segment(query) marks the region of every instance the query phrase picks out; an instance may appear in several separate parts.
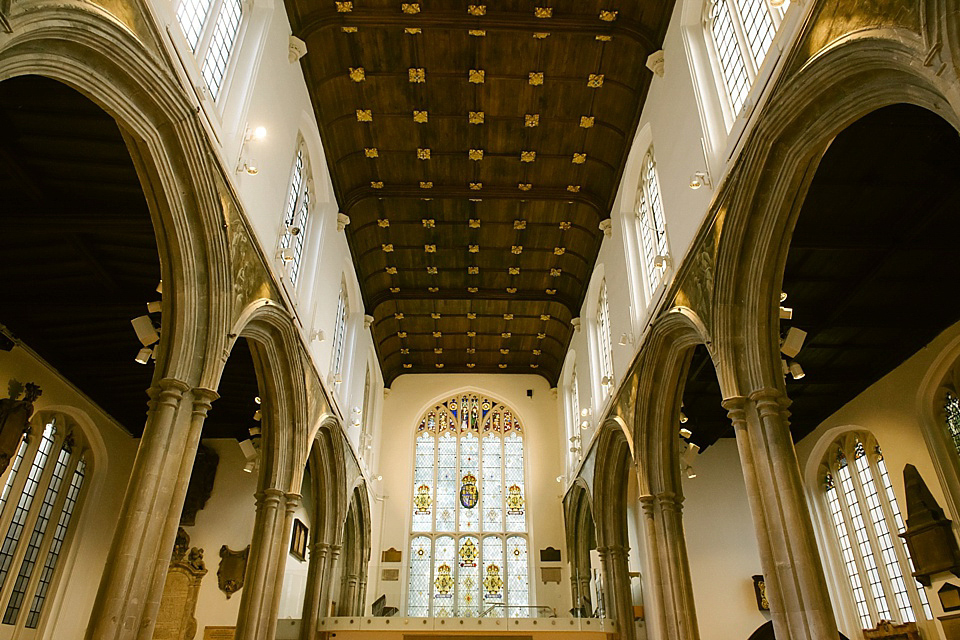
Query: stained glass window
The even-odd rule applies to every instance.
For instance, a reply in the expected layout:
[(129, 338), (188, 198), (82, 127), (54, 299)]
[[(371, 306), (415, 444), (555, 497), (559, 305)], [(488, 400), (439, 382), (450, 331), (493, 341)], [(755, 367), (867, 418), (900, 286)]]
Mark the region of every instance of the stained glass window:
[(230, 59), (238, 36), (243, 15), (243, 3), (239, 0), (181, 0), (176, 12), (177, 18), (189, 47), (201, 64), (201, 74), (214, 102), (219, 97)]
[(412, 512), (411, 557), (408, 580), (407, 616), (522, 617), (530, 615), (529, 564), (527, 553), (527, 516), (523, 425), (514, 412), (502, 403), (475, 393), (454, 394), (427, 410), (417, 426)]
[(301, 266), (310, 210), (310, 189), (309, 164), (305, 145), (301, 142), (298, 146), (290, 181), (282, 228), (279, 241), (280, 256), (286, 267), (291, 284), (296, 284)]
[(637, 196), (638, 200), (637, 209), (649, 291), (654, 292), (659, 285), (667, 262), (661, 260), (660, 266), (657, 266), (657, 256), (667, 256), (668, 250), (664, 213), (652, 147), (651, 147), (644, 158), (641, 180)]
[(948, 393), (946, 397), (944, 405), (945, 413), (945, 427), (953, 445), (960, 456), (960, 399), (952, 393)]
[(766, 0), (709, 0), (705, 14), (706, 27), (726, 94), (734, 117), (738, 115), (746, 102), (747, 95), (772, 44), (785, 9), (772, 9)]
[[(36, 420), (44, 429), (27, 434), (20, 442), (13, 462), (6, 471), (0, 498), (0, 522), (5, 533), (0, 548), (0, 598), (3, 604), (2, 625), (22, 627), (35, 630), (39, 625), (44, 605), (54, 583), (55, 571), (81, 491), (87, 468), (83, 448), (77, 445), (74, 431), (65, 417), (57, 416), (44, 421)], [(29, 603), (29, 611), (23, 614)]]
[(863, 628), (873, 628), (880, 619), (903, 623), (916, 621), (915, 611), (922, 610), (929, 619), (932, 615), (927, 597), (921, 585), (904, 572), (904, 567), (913, 570), (908, 548), (894, 532), (902, 533), (904, 525), (879, 446), (869, 434), (852, 433), (841, 436), (824, 459), (824, 489), (828, 508), (860, 623)]

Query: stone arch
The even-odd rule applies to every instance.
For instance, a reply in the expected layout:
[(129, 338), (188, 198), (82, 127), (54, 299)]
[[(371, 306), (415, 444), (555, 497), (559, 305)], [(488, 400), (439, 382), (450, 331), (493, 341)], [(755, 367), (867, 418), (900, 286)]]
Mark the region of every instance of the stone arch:
[(584, 617), (592, 617), (594, 603), (591, 602), (590, 589), (590, 550), (597, 546), (595, 525), (590, 491), (586, 483), (582, 478), (577, 478), (564, 498), (564, 513), (566, 533), (566, 543), (571, 571), (572, 604), (575, 614)]
[(168, 73), (160, 58), (127, 25), (89, 4), (34, 6), (29, 13), (9, 15), (13, 34), (0, 45), (0, 80), (23, 75), (38, 75), (62, 82), (83, 94), (114, 117), (123, 132), (147, 198), (156, 234), (165, 289), (163, 312), (166, 332), (157, 350), (156, 382), (167, 377), (193, 387), (203, 387), (203, 370), (213, 365), (211, 355), (225, 347), (230, 298), (210, 293), (230, 290), (229, 253), (222, 208), (215, 178), (219, 171), (207, 149), (206, 135), (176, 78)]
[(352, 490), (344, 526), (344, 561), (341, 576), (341, 593), (339, 601), (339, 616), (363, 615), (366, 600), (367, 572), (371, 551), (371, 520), (369, 499), (366, 482), (360, 478)]
[(737, 365), (719, 370), (725, 397), (744, 396), (763, 388), (784, 392), (784, 381), (780, 372), (778, 299), (792, 232), (806, 193), (818, 165), (831, 140), (853, 122), (876, 109), (900, 102), (926, 108), (960, 129), (957, 91), (928, 68), (915, 65), (926, 49), (916, 33), (898, 30), (894, 40), (890, 31), (867, 30), (847, 36), (810, 60), (771, 98), (728, 181), (725, 193), (729, 194), (717, 256), (717, 273), (713, 312), (718, 360)]

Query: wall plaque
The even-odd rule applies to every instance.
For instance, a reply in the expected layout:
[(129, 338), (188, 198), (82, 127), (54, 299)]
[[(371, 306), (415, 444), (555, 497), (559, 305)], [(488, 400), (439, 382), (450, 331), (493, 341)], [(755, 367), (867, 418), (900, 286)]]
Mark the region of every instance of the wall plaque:
[(206, 626), (204, 630), (203, 640), (234, 640), (236, 627), (232, 626)]
[(557, 549), (552, 547), (548, 547), (539, 551), (540, 555), (540, 562), (561, 562), (561, 552)]
[(226, 594), (227, 599), (243, 587), (246, 565), (251, 545), (240, 551), (235, 551), (224, 545), (220, 549), (221, 560), (217, 575), (219, 588)]
[(541, 578), (543, 583), (553, 582), (559, 584), (562, 579), (562, 569), (559, 567), (541, 567)]
[(391, 548), (383, 551), (382, 554), (382, 562), (402, 562), (402, 552), (392, 547)]
[(386, 582), (393, 581), (399, 581), (399, 569), (393, 568), (386, 568), (382, 570), (382, 581)]
[(194, 617), (201, 580), (207, 572), (203, 559), (203, 550), (195, 547), (187, 551), (189, 544), (189, 536), (180, 528), (177, 537), (177, 542), (166, 578), (153, 636), (153, 640), (193, 640), (197, 630), (197, 621)]

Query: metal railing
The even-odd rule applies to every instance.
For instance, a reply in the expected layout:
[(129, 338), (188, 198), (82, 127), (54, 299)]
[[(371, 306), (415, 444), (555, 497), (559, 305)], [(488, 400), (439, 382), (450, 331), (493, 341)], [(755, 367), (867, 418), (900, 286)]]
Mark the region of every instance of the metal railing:
[[(489, 617), (490, 613), (499, 609), (506, 610), (507, 616), (501, 615), (497, 617), (539, 618), (556, 618), (557, 614), (555, 609), (544, 605), (508, 605), (501, 603), (492, 603), (480, 615), (481, 618)], [(514, 610), (525, 610), (526, 615), (513, 615)], [(535, 615), (528, 615), (531, 611)]]

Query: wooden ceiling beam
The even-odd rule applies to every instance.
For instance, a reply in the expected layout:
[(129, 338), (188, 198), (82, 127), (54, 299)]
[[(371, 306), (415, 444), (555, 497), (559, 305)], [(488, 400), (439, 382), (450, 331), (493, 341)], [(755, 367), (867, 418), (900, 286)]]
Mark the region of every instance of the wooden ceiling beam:
[(375, 316), (377, 308), (384, 304), (392, 302), (414, 301), (418, 302), (437, 301), (457, 301), (481, 303), (494, 300), (499, 301), (552, 304), (558, 304), (565, 309), (571, 318), (579, 315), (578, 311), (580, 304), (570, 297), (559, 292), (555, 295), (539, 294), (529, 291), (512, 294), (486, 291), (475, 294), (465, 294), (446, 290), (442, 290), (435, 293), (425, 292), (421, 290), (413, 290), (393, 293), (382, 291), (371, 296), (367, 305), (368, 312)]
[(597, 213), (597, 222), (610, 217), (603, 203), (590, 193), (581, 192), (574, 193), (560, 188), (534, 188), (529, 191), (522, 191), (517, 188), (499, 187), (485, 187), (481, 190), (471, 190), (468, 186), (438, 185), (428, 189), (421, 188), (415, 185), (386, 185), (378, 190), (368, 186), (353, 189), (347, 193), (342, 203), (343, 211), (349, 215), (351, 209), (365, 200), (394, 198), (403, 199), (455, 199), (506, 200), (515, 201), (528, 200), (570, 202), (586, 205)]
[(355, 9), (348, 13), (339, 13), (333, 6), (307, 14), (299, 21), (301, 25), (295, 35), (305, 41), (325, 28), (342, 26), (371, 27), (411, 27), (443, 29), (480, 29), (519, 32), (527, 31), (592, 35), (608, 35), (614, 37), (625, 37), (636, 43), (648, 54), (658, 49), (656, 34), (642, 24), (621, 17), (614, 23), (605, 23), (597, 17), (592, 24), (581, 15), (561, 16), (545, 19), (536, 18), (532, 12), (494, 12), (480, 18), (471, 16), (465, 12), (432, 10), (411, 16), (398, 11), (389, 13), (360, 9)]

